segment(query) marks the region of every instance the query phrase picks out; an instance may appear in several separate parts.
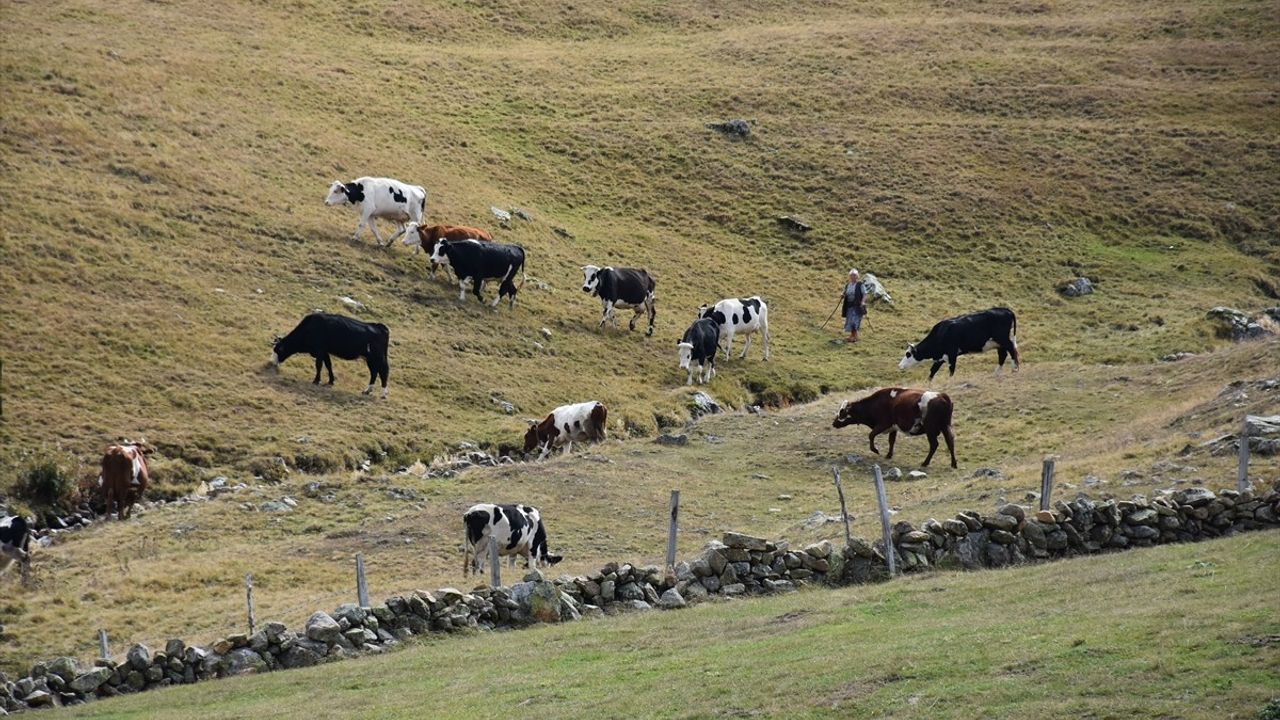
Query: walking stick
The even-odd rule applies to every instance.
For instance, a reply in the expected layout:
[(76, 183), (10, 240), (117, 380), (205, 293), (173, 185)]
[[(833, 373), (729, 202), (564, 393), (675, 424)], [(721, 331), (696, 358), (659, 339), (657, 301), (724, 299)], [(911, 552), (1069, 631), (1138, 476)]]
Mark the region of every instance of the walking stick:
[(828, 323), (843, 304), (844, 300), (843, 295), (838, 304), (829, 315), (828, 317), (820, 327), (820, 330), (825, 328)]

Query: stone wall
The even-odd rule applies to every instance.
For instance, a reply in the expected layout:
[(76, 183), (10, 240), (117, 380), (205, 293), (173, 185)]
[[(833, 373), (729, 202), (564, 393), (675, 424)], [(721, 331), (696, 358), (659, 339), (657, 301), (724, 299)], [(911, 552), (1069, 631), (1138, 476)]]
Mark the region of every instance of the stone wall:
[[(0, 676), (0, 714), (40, 707), (77, 704), (98, 698), (218, 678), (311, 666), (364, 654), (382, 653), (418, 635), (519, 627), (538, 622), (560, 622), (632, 611), (681, 608), (690, 603), (753, 594), (790, 591), (808, 584), (840, 585), (888, 579), (883, 542), (856, 538), (841, 551), (826, 540), (794, 551), (786, 540), (775, 541), (729, 532), (721, 541), (711, 541), (696, 558), (667, 571), (657, 566), (610, 562), (591, 575), (547, 580), (536, 570), (511, 587), (419, 591), (392, 597), (372, 609), (344, 603), (332, 613), (316, 612), (296, 631), (279, 622), (267, 622), (252, 635), (234, 634), (206, 646), (192, 646), (173, 638), (160, 651), (134, 644), (122, 660), (100, 659), (88, 668), (65, 656), (35, 666), (16, 682)], [(909, 573), (938, 568), (993, 568), (1165, 543), (1193, 541), (1280, 526), (1280, 480), (1270, 489), (1260, 493), (1187, 489), (1162, 498), (1094, 501), (1083, 495), (1040, 512), (1010, 503), (987, 515), (967, 510), (941, 522), (929, 519), (918, 529), (905, 521), (893, 525), (892, 540), (901, 570)]]

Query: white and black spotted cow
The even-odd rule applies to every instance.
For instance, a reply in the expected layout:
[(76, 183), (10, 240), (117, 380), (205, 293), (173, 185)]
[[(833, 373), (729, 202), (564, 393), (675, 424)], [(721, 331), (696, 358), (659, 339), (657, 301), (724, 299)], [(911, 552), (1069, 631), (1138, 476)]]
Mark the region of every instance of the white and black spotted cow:
[(742, 299), (724, 299), (710, 307), (704, 305), (699, 308), (699, 318), (711, 318), (718, 324), (720, 335), (725, 341), (725, 360), (729, 359), (733, 337), (738, 334), (746, 335), (746, 340), (740, 358), (744, 358), (750, 346), (753, 334), (758, 331), (762, 334), (763, 358), (766, 362), (770, 355), (769, 345), (768, 312), (767, 304), (758, 296)]
[[(360, 212), (360, 220), (352, 236), (353, 241), (358, 240), (363, 229), (368, 226), (380, 246), (388, 246), (407, 231), (408, 223), (421, 224), (425, 209), (426, 192), (422, 187), (409, 185), (394, 179), (378, 177), (362, 177), (347, 183), (334, 181), (325, 202), (329, 206), (348, 204), (356, 205)], [(398, 231), (384, 242), (375, 224), (375, 219), (385, 219), (396, 223)]]
[(527, 505), (499, 505), (482, 503), (471, 506), (464, 515), (464, 576), (470, 572), (480, 573), (482, 560), (491, 540), (498, 544), (499, 555), (507, 557), (509, 567), (514, 565), (516, 556), (524, 556), (527, 568), (536, 568), (539, 564), (550, 566), (561, 561), (562, 556), (548, 553), (547, 534), (538, 509)]
[(602, 302), (602, 316), (597, 328), (603, 328), (606, 322), (612, 321), (613, 329), (617, 329), (615, 308), (634, 309), (634, 313), (629, 323), (629, 329), (634, 331), (637, 319), (647, 311), (649, 320), (646, 336), (652, 336), (656, 314), (655, 307), (655, 281), (644, 269), (628, 268), (599, 267), (592, 265), (582, 266), (584, 274), (583, 291), (600, 297)]
[(4, 574), (13, 563), (18, 562), (24, 584), (29, 578), (31, 528), (26, 518), (19, 516), (6, 516), (0, 519), (0, 575)]
[(525, 262), (525, 251), (520, 245), (481, 242), (471, 239), (453, 241), (442, 240), (437, 243), (430, 257), (431, 262), (448, 265), (453, 271), (459, 282), (460, 290), (459, 301), (465, 300), (467, 282), (471, 280), (473, 293), (480, 302), (484, 302), (481, 292), (483, 283), (486, 279), (498, 279), (500, 283), (498, 294), (492, 304), (495, 308), (504, 296), (509, 296), (509, 309), (513, 308), (518, 287), (514, 284), (514, 278), (519, 271), (522, 275), (521, 287)]
[(677, 344), (679, 367), (688, 371), (686, 385), (691, 385), (693, 378), (693, 362), (699, 365), (699, 383), (709, 382), (715, 375), (715, 357), (718, 349), (719, 333), (719, 326), (716, 321), (710, 318), (700, 318), (691, 325)]
[(1002, 369), (1007, 356), (1012, 356), (1014, 370), (1018, 369), (1020, 361), (1016, 340), (1017, 323), (1015, 314), (1009, 308), (997, 307), (983, 311), (944, 320), (935, 324), (925, 338), (917, 344), (909, 344), (898, 368), (903, 371), (924, 360), (934, 360), (928, 377), (931, 381), (945, 361), (949, 366), (949, 377), (954, 375), (958, 357), (963, 354), (980, 353), (993, 348), (997, 349), (998, 357), (997, 375)]

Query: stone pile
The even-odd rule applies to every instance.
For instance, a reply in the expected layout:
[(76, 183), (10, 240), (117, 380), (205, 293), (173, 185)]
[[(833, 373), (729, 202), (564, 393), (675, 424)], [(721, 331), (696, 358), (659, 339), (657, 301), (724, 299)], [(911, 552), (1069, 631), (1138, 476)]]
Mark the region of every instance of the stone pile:
[[(1274, 487), (1262, 492), (1225, 490), (1216, 494), (1204, 488), (1189, 488), (1150, 500), (1139, 495), (1130, 500), (1092, 500), (1083, 493), (1071, 501), (1057, 501), (1052, 510), (1038, 511), (1016, 504), (1005, 504), (989, 515), (966, 509), (947, 521), (927, 520), (918, 528), (905, 521), (894, 524), (891, 534), (899, 569), (909, 572), (935, 568), (991, 568), (1165, 543), (1197, 541), (1247, 531), (1280, 527), (1280, 482)], [(861, 583), (882, 579), (887, 573), (882, 539), (872, 543), (855, 537), (843, 562), (840, 583)]]
[[(883, 544), (854, 537), (843, 552), (825, 540), (794, 551), (786, 540), (770, 540), (732, 532), (709, 544), (691, 562), (680, 562), (669, 572), (657, 566), (610, 562), (591, 575), (546, 580), (536, 569), (510, 587), (416, 591), (368, 608), (346, 603), (331, 613), (315, 612), (297, 632), (278, 622), (268, 622), (252, 634), (234, 634), (206, 646), (189, 646), (179, 639), (169, 640), (161, 651), (134, 644), (121, 661), (101, 658), (86, 668), (67, 656), (34, 665), (27, 675), (14, 681), (0, 674), (0, 715), (33, 708), (77, 704), (98, 698), (217, 678), (310, 666), (364, 654), (381, 653), (419, 634), (514, 628), (541, 622), (561, 622), (638, 610), (673, 609), (715, 598), (790, 591), (808, 584), (864, 583), (888, 578)], [(1017, 504), (1006, 504), (987, 515), (968, 509), (945, 521), (929, 520), (918, 529), (906, 521), (894, 525), (890, 536), (900, 568), (909, 573), (936, 568), (992, 568), (1165, 543), (1193, 541), (1280, 526), (1280, 480), (1268, 489), (1212, 492), (1203, 488), (1182, 489), (1165, 497), (1094, 500), (1083, 494), (1038, 512)]]

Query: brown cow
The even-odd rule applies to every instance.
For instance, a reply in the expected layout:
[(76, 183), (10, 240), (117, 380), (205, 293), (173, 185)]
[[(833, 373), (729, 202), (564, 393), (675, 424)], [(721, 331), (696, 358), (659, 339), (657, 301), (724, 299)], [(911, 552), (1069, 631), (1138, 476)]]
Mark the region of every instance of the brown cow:
[(112, 513), (113, 502), (117, 509), (117, 517), (121, 520), (127, 519), (135, 502), (141, 498), (149, 481), (149, 476), (145, 458), (145, 450), (142, 444), (126, 443), (107, 447), (102, 460), (102, 472), (98, 480), (104, 496), (107, 517)]
[[(411, 226), (404, 236), (404, 245), (414, 246), (414, 255), (424, 248), (429, 258), (432, 254), (436, 245), (440, 240), (459, 240), (472, 239), (485, 242), (492, 242), (492, 236), (488, 231), (474, 227), (455, 225), (440, 224), (431, 226)], [(439, 264), (432, 261), (431, 272), (433, 277)]]
[(554, 447), (565, 445), (565, 454), (570, 453), (573, 440), (594, 442), (605, 441), (607, 434), (606, 424), (607, 418), (607, 408), (600, 402), (591, 401), (557, 407), (543, 421), (531, 421), (531, 426), (525, 436), (524, 452), (529, 453), (538, 448), (542, 448), (539, 459), (546, 456)]
[(953, 411), (952, 400), (944, 393), (902, 388), (884, 388), (858, 401), (845, 401), (833, 423), (835, 429), (856, 424), (870, 427), (870, 449), (879, 455), (875, 442), (876, 435), (889, 430), (889, 451), (885, 458), (891, 460), (898, 429), (910, 435), (926, 434), (931, 448), (921, 466), (928, 466), (938, 446), (937, 435), (942, 434), (950, 453), (952, 468), (957, 467), (951, 423)]

